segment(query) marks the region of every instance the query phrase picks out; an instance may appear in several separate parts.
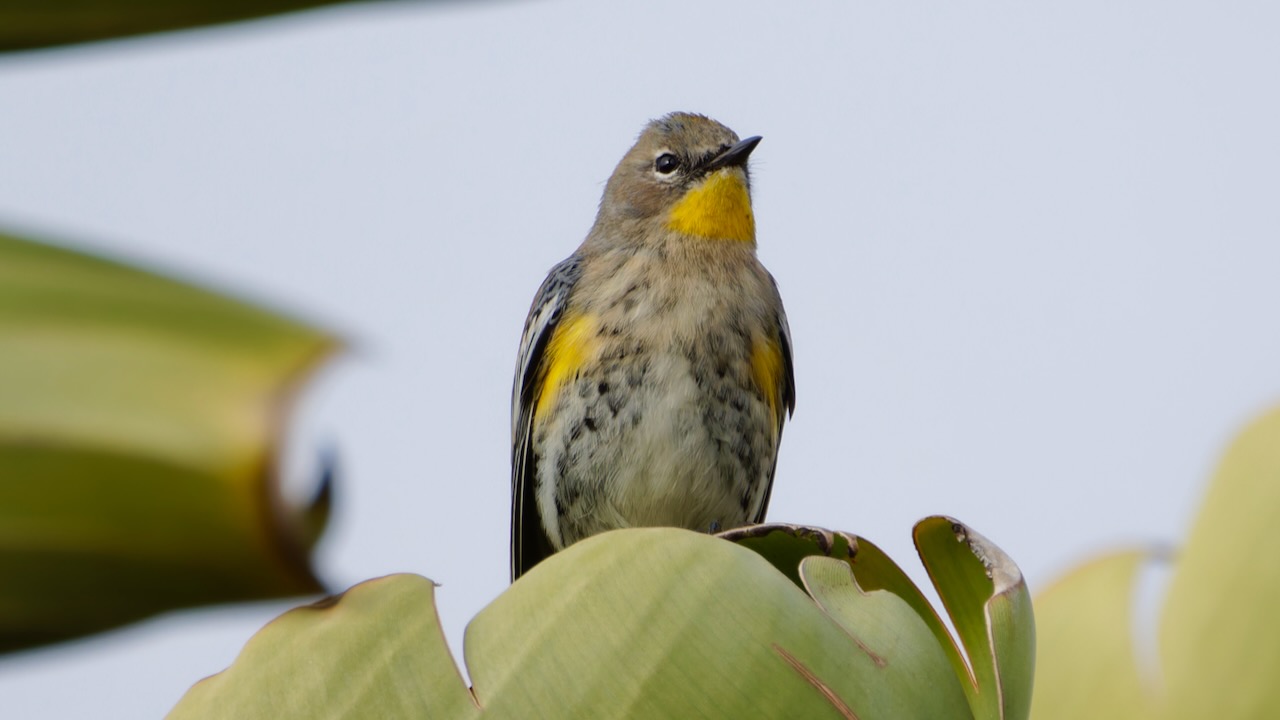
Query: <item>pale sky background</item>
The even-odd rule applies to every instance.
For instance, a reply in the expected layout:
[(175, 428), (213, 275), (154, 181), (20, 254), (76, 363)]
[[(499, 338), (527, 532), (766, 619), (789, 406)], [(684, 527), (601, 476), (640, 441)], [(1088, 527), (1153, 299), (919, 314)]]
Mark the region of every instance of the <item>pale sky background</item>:
[[(1088, 555), (1124, 543), (1178, 543), (1228, 438), (1280, 397), (1280, 10), (1268, 3), (1077, 3), (655, 2), (618, 6), (585, 0), (337, 8), (225, 28), (0, 58), (0, 225), (60, 238), (252, 298), (336, 330), (356, 348), (319, 378), (302, 409), (300, 448), (331, 438), (343, 461), (338, 507), (318, 562), (334, 590), (391, 571), (412, 571), (436, 579), (444, 627), (456, 647), (467, 620), (507, 586), (509, 391), (519, 333), (531, 297), (547, 269), (574, 249), (589, 228), (604, 181), (647, 119), (678, 109), (704, 112), (763, 142), (752, 157), (760, 255), (779, 281), (794, 335), (798, 406), (783, 443), (769, 518), (855, 531), (883, 546), (923, 583), (908, 537), (914, 520), (940, 512), (960, 517), (1012, 554), (1036, 590)], [(0, 705), (6, 718), (143, 718), (163, 716), (193, 681), (225, 667), (255, 630), (294, 602), (178, 613), (65, 646), (0, 658)]]

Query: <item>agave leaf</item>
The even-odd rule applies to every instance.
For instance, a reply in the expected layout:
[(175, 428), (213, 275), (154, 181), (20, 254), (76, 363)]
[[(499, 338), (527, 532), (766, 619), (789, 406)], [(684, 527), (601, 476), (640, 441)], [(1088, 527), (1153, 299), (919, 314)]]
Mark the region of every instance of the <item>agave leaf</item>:
[[(873, 661), (796, 586), (753, 551), (701, 534), (668, 528), (615, 531), (589, 538), (546, 560), (480, 613), (467, 628), (465, 653), (477, 700), (494, 717), (621, 718), (650, 717), (747, 717), (864, 718), (916, 716), (917, 698), (900, 688), (875, 685), (865, 680), (878, 673)], [(900, 714), (880, 714), (873, 708), (885, 694), (898, 697)]]
[(859, 536), (853, 570), (858, 586), (868, 593), (883, 590), (893, 594), (910, 606), (934, 636), (936, 643), (947, 659), (955, 676), (961, 680), (962, 686), (968, 689), (972, 684), (968, 667), (952, 634), (946, 627), (935, 609), (906, 573), (883, 550), (868, 540)]
[[(915, 688), (927, 705), (911, 717), (973, 719), (964, 690), (938, 639), (925, 621), (910, 604), (894, 593), (884, 589), (869, 591), (859, 587), (849, 564), (833, 558), (813, 556), (800, 561), (800, 574), (808, 591), (820, 607), (848, 633), (858, 647), (870, 656), (880, 672), (871, 682), (894, 688)], [(899, 706), (888, 704), (877, 711), (889, 718)], [(889, 703), (897, 703), (899, 698), (883, 697)]]
[[(922, 556), (933, 577), (955, 584), (956, 578), (968, 582), (952, 589), (961, 593), (958, 606), (984, 599), (986, 613), (975, 617), (974, 630), (992, 631), (991, 647), (998, 647), (1007, 658), (1004, 675), (997, 676), (994, 662), (986, 660), (990, 680), (979, 681), (936, 611), (903, 570), (875, 544), (858, 536), (798, 525), (772, 524), (743, 527), (719, 535), (759, 552), (782, 571), (798, 581), (852, 636), (861, 641), (860, 618), (847, 608), (855, 606), (865, 612), (869, 601), (843, 600), (850, 590), (842, 585), (826, 598), (816, 593), (815, 577), (824, 577), (829, 584), (839, 577), (831, 563), (845, 564), (853, 574), (853, 586), (861, 596), (876, 596), (875, 612), (888, 618), (899, 612), (909, 612), (912, 620), (893, 619), (898, 632), (911, 632), (912, 663), (921, 663), (919, 672), (936, 673), (940, 657), (950, 669), (952, 683), (960, 680), (977, 717), (1026, 717), (1033, 672), (1034, 627), (1027, 594), (1016, 565), (995, 546), (950, 518), (930, 518), (917, 526), (917, 544), (923, 540), (929, 548), (929, 557)], [(1010, 586), (997, 593), (981, 557), (1001, 564), (990, 572), (1002, 574)], [(1013, 685), (1002, 704), (997, 697), (995, 679)], [(957, 552), (956, 532), (967, 532), (966, 551)], [(927, 649), (914, 631), (923, 629), (934, 640)], [(804, 568), (822, 568), (820, 576), (808, 575)], [(970, 599), (962, 595), (971, 585), (978, 592)]]
[(1031, 600), (1020, 571), (1008, 556), (991, 542), (963, 524), (951, 518), (936, 516), (921, 521), (915, 528), (915, 542), (921, 558), (949, 615), (964, 648), (972, 674), (972, 683), (964, 683), (975, 717), (981, 720), (1020, 720), (1029, 716), (1035, 657), (1035, 636)]
[(1036, 720), (1076, 720), (1081, 717), (1096, 720), (1140, 720), (1154, 716), (1153, 699), (1140, 676), (1135, 650), (1132, 620), (1133, 594), (1137, 572), (1150, 556), (1146, 551), (1132, 550), (1106, 555), (1075, 570), (1040, 593), (1035, 601), (1037, 628), (1037, 678), (1031, 716)]
[(738, 528), (720, 533), (719, 537), (738, 543), (759, 553), (800, 586), (812, 594), (812, 589), (800, 576), (800, 564), (809, 557), (825, 557), (842, 561), (850, 567), (855, 576), (857, 585), (863, 592), (886, 591), (893, 594), (909, 606), (930, 631), (957, 676), (968, 677), (969, 671), (954, 639), (933, 607), (906, 573), (876, 545), (867, 539), (846, 533), (793, 524), (769, 523)]
[(448, 650), (434, 607), (434, 583), (415, 575), (394, 575), (360, 583), (341, 595), (289, 611), (268, 624), (250, 640), (230, 669), (195, 684), (167, 717), (171, 720), (189, 720), (235, 718), (242, 720), (323, 720), (343, 718), (446, 718), (463, 720), (480, 714)]
[(246, 720), (285, 718), (499, 718), (557, 717), (567, 720), (647, 717), (876, 718), (927, 717), (939, 706), (908, 672), (887, 672), (798, 588), (754, 552), (704, 535), (667, 528), (616, 531), (585, 540), (541, 563), (481, 612), (467, 628), (465, 654), (474, 686), (468, 694), (439, 634), (429, 581), (398, 575), (362, 584), (324, 607), (292, 610), (257, 633), (231, 668), (194, 686), (170, 715), (171, 720), (230, 717)]
[(748, 548), (765, 558), (799, 587), (806, 587), (799, 574), (800, 563), (803, 559), (813, 556), (829, 557), (851, 562), (858, 548), (859, 539), (849, 534), (814, 527), (780, 523), (769, 523), (741, 527), (722, 532), (717, 536)]
[[(589, 538), (537, 565), (478, 615), (466, 629), (465, 654), (473, 686), (469, 695), (462, 692), (427, 601), (369, 600), (342, 616), (274, 623), (253, 639), (231, 669), (193, 688), (174, 712), (173, 718), (221, 717), (256, 718), (473, 717), (477, 705), (480, 717), (512, 720), (533, 717), (600, 719), (647, 717), (857, 718), (867, 720), (913, 717), (972, 719), (963, 687), (935, 633), (910, 602), (887, 590), (865, 591), (851, 571), (847, 542), (834, 558), (825, 553), (842, 543), (825, 530), (775, 528), (757, 533), (779, 556), (801, 557), (797, 573), (818, 603), (759, 554), (721, 539), (672, 528), (624, 529)], [(395, 692), (405, 695), (398, 704), (370, 705), (372, 698)], [(362, 586), (364, 593), (392, 593), (409, 581), (396, 580), (394, 587)], [(413, 673), (401, 673), (403, 663), (413, 664)]]
[(207, 603), (314, 593), (322, 589), (310, 566), (309, 551), (328, 512), (327, 490), (310, 508), (289, 508), (278, 493), (275, 462), (290, 401), (301, 379), (336, 346), (331, 338), (297, 323), (213, 293), (98, 258), (0, 235), (0, 424), (0, 578), (0, 650), (10, 650), (101, 630), (169, 609)]
[(222, 23), (335, 4), (342, 0), (168, 0), (0, 0), (0, 52), (37, 48)]
[(1280, 502), (1280, 408), (1250, 425), (1230, 446), (1216, 473), (1203, 506), (1184, 549), (1177, 558), (1160, 627), (1162, 680), (1167, 693), (1167, 718), (1258, 718), (1275, 716), (1280, 703), (1280, 620), (1277, 615), (1280, 602), (1280, 534), (1274, 525)]
[(1161, 617), (1158, 680), (1145, 682), (1134, 651), (1131, 612), (1134, 575), (1147, 554), (1135, 551), (1110, 555), (1079, 569), (1043, 593), (1037, 604), (1043, 642), (1035, 710), (1037, 720), (1074, 717), (1119, 718), (1270, 718), (1280, 704), (1280, 624), (1274, 611), (1280, 604), (1280, 570), (1272, 559), (1280, 552), (1280, 539), (1271, 526), (1280, 496), (1280, 410), (1275, 410), (1246, 429), (1226, 452), (1184, 550), (1173, 558), (1174, 571)]

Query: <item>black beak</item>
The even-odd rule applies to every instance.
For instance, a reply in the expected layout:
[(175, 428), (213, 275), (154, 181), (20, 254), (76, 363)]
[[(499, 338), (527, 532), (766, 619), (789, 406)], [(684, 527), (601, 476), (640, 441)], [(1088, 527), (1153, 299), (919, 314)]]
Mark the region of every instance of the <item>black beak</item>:
[(712, 159), (705, 167), (704, 171), (711, 171), (730, 166), (744, 166), (752, 152), (762, 139), (760, 135), (742, 140), (720, 155)]

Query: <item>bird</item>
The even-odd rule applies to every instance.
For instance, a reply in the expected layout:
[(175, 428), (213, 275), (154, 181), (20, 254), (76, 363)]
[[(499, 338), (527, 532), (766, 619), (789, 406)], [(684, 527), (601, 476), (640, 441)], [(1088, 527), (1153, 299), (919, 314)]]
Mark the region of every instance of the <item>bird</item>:
[(795, 409), (795, 387), (791, 335), (776, 281), (757, 258), (748, 159), (762, 137), (741, 138), (726, 126), (699, 113), (673, 112), (648, 123), (607, 181), (594, 223), (578, 249), (551, 269), (535, 295), (521, 336), (512, 394), (512, 477), (511, 578), (513, 582), (547, 557), (588, 536), (617, 528), (665, 526), (712, 532), (763, 522), (769, 501), (784, 422)]

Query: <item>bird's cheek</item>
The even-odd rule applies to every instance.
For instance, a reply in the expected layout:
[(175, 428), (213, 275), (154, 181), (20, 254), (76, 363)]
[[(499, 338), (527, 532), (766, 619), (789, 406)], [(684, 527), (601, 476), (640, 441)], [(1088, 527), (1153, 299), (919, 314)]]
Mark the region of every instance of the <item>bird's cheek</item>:
[(637, 184), (626, 188), (622, 197), (618, 198), (620, 206), (627, 208), (627, 214), (634, 217), (653, 217), (659, 214), (662, 210), (664, 202), (665, 188), (644, 184)]

